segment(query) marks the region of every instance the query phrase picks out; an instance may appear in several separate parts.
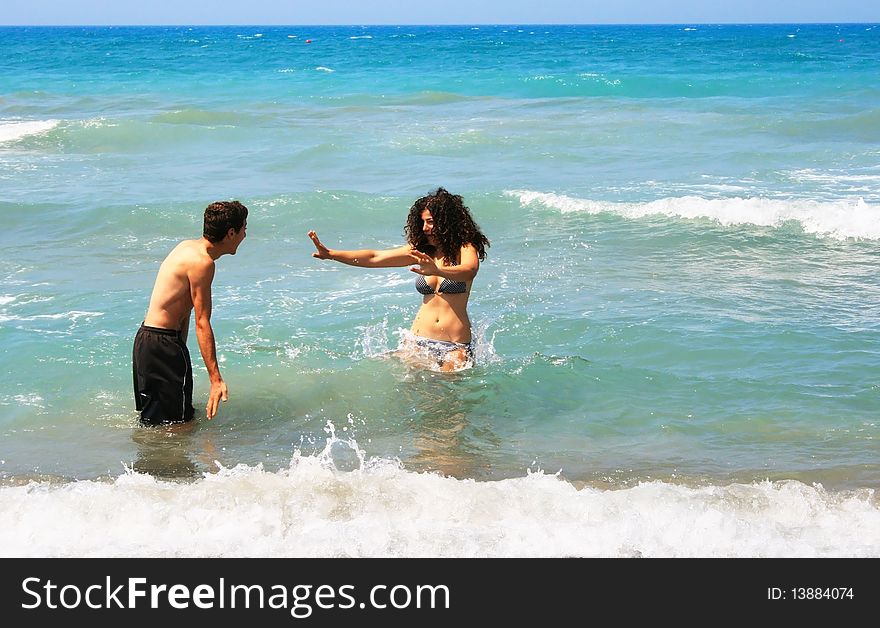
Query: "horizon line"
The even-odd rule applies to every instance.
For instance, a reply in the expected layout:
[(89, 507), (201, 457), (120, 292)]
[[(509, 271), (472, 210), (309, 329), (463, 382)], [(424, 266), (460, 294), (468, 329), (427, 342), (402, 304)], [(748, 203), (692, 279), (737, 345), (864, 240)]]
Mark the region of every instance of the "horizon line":
[(54, 28), (61, 27), (328, 27), (332, 26), (369, 27), (412, 27), (416, 26), (445, 27), (515, 26), (532, 27), (566, 26), (736, 26), (771, 25), (786, 26), (809, 25), (864, 25), (879, 26), (880, 22), (850, 21), (812, 21), (790, 22), (763, 21), (751, 22), (704, 22), (694, 21), (690, 22), (555, 22), (545, 23), (511, 22), (438, 23), (301, 23), (229, 23), (221, 24), (185, 23), (80, 23), (26, 24), (22, 23), (0, 24), (1, 28), (10, 27)]

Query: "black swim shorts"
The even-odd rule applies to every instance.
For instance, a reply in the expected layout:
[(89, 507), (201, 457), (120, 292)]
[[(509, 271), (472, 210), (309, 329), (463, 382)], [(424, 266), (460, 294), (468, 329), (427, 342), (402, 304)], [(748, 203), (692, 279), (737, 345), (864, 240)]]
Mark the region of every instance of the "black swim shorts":
[(166, 329), (141, 325), (135, 337), (133, 351), (133, 380), (136, 409), (140, 412), (140, 421), (145, 424), (154, 425), (166, 423), (178, 423), (192, 420), (194, 413), (192, 402), (193, 381), (190, 355), (186, 345), (176, 330)]

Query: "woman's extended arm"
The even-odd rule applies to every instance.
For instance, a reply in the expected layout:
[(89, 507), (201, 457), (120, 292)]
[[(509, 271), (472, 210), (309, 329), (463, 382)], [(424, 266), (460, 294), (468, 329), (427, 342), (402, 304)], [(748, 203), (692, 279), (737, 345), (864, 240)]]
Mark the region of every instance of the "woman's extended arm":
[(381, 250), (337, 250), (329, 249), (321, 243), (315, 231), (311, 230), (307, 233), (318, 250), (311, 255), (319, 259), (329, 259), (349, 265), (369, 268), (400, 267), (419, 262), (413, 254), (411, 248), (407, 245), (391, 249)]

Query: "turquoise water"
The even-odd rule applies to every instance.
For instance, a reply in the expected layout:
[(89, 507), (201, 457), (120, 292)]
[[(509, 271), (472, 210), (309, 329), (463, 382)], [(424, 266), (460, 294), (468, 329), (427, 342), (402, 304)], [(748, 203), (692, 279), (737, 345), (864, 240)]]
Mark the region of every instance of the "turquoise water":
[[(0, 524), (12, 531), (0, 545), (2, 555), (880, 555), (880, 511), (874, 491), (880, 481), (880, 184), (880, 26), (851, 24), (750, 26), (0, 28), (0, 278)], [(131, 391), (130, 350), (160, 261), (180, 238), (199, 236), (205, 204), (235, 197), (250, 207), (248, 238), (236, 256), (220, 259), (214, 286), (214, 330), (230, 398), (216, 419), (179, 435), (138, 428)], [(477, 339), (477, 367), (451, 375), (415, 368), (389, 356), (420, 303), (407, 269), (364, 271), (313, 260), (306, 232), (314, 228), (330, 247), (398, 246), (408, 205), (439, 184), (463, 196), (493, 245), (474, 285), (470, 308)], [(130, 530), (120, 510), (134, 503), (147, 530), (179, 525), (205, 533), (185, 544)], [(207, 397), (207, 378), (192, 337), (198, 409)], [(222, 520), (228, 542), (211, 536), (204, 512)], [(267, 531), (245, 541), (236, 526), (257, 520)]]

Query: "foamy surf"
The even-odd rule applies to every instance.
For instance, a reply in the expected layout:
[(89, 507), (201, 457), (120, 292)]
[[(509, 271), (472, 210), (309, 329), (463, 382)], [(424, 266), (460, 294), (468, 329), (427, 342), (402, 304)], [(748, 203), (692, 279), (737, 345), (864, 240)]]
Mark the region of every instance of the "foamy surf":
[(134, 556), (209, 557), (831, 557), (880, 557), (880, 511), (870, 490), (836, 494), (794, 481), (693, 488), (657, 481), (619, 490), (579, 489), (554, 475), (531, 473), (519, 478), (487, 483), (405, 471), (392, 460), (372, 460), (352, 471), (341, 472), (320, 456), (294, 456), (289, 468), (274, 473), (241, 464), (185, 485), (130, 472), (111, 482), (32, 483), (0, 489), (0, 556), (111, 557)]
[(524, 190), (505, 191), (505, 195), (518, 199), (522, 206), (539, 205), (565, 213), (578, 212), (593, 214), (611, 213), (631, 220), (658, 215), (691, 220), (702, 219), (713, 220), (724, 226), (751, 225), (776, 228), (793, 221), (799, 223), (806, 233), (842, 240), (850, 238), (872, 240), (880, 239), (880, 207), (866, 203), (862, 199), (821, 202), (809, 200), (781, 200), (756, 197), (712, 199), (690, 196), (665, 198), (642, 203), (626, 203), (590, 200), (558, 194)]
[(54, 128), (59, 124), (58, 120), (15, 121), (4, 121), (0, 120), (0, 144), (15, 141), (29, 136), (42, 134)]

